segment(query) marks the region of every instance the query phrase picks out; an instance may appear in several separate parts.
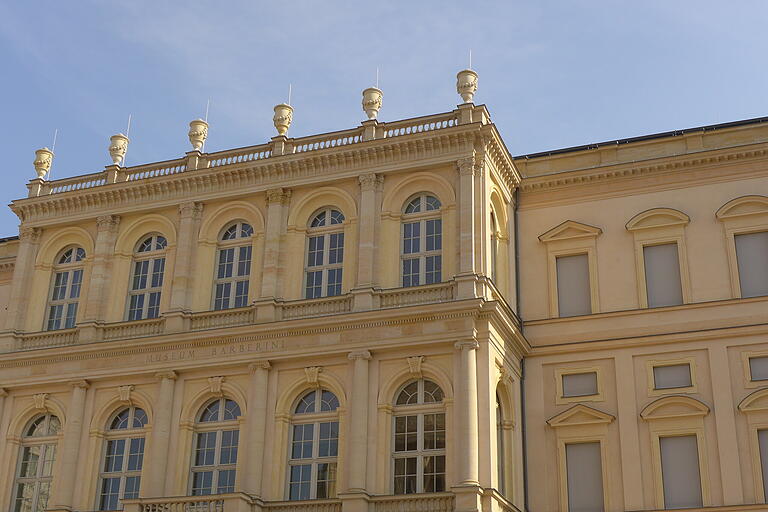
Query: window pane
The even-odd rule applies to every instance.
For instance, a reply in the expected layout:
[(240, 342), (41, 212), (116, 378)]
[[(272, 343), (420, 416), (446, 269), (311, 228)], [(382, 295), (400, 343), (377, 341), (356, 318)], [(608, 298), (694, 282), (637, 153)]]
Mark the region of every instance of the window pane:
[(339, 406), (339, 402), (337, 397), (331, 392), (326, 390), (322, 390), (321, 393), (320, 412), (331, 411), (335, 411)]
[(78, 306), (77, 302), (73, 303), (69, 303), (67, 306), (64, 328), (68, 329), (69, 328), (73, 328), (75, 325), (76, 318)]
[(227, 249), (221, 249), (219, 252), (219, 260), (217, 272), (217, 278), (219, 279), (232, 277), (233, 266), (234, 258), (234, 248), (229, 248)]
[(102, 480), (102, 483), (100, 497), (100, 510), (119, 510), (119, 495), (120, 477), (116, 478), (106, 478)]
[(420, 225), (419, 221), (414, 223), (407, 223), (403, 224), (403, 254), (410, 254), (420, 252)]
[(66, 290), (69, 277), (69, 272), (60, 272), (55, 274), (54, 286), (52, 294), (52, 300), (63, 300), (66, 296)]
[(252, 246), (239, 247), (239, 254), (238, 269), (237, 276), (246, 276), (250, 275), (250, 271), (252, 250)]
[(237, 460), (239, 436), (239, 430), (222, 431), (222, 443), (220, 455), (220, 464), (236, 464)]
[(395, 417), (395, 451), (414, 451), (418, 449), (418, 439), (417, 430), (418, 418), (415, 414), (410, 416), (399, 416)]
[(738, 264), (740, 285), (742, 297), (750, 297), (768, 295), (768, 231), (758, 233), (734, 235)]
[(315, 236), (309, 238), (309, 242), (307, 260), (307, 266), (311, 267), (314, 266), (319, 266), (323, 264), (324, 236)]
[(37, 476), (38, 464), (40, 462), (41, 448), (40, 446), (32, 446), (22, 448), (22, 458), (18, 475), (20, 477), (33, 477)]
[(398, 396), (396, 403), (398, 405), (402, 405), (413, 404), (418, 403), (418, 388), (419, 382), (415, 381), (407, 385), (403, 389)]
[(760, 456), (763, 487), (765, 496), (768, 497), (768, 430), (764, 429), (758, 431), (758, 436)]
[(441, 219), (432, 219), (426, 221), (426, 251), (440, 250), (442, 247), (442, 239), (441, 235), (442, 223)]
[(230, 281), (225, 283), (220, 283), (216, 285), (216, 291), (214, 303), (214, 309), (219, 310), (228, 309), (230, 306), (230, 299), (231, 285)]
[(305, 294), (306, 298), (316, 298), (321, 297), (322, 293), (322, 271), (317, 271), (313, 272), (306, 272), (306, 281)]
[(192, 494), (193, 496), (200, 495), (208, 495), (212, 494), (213, 471), (205, 471), (203, 472), (197, 472), (193, 473)]
[(30, 512), (33, 510), (32, 503), (34, 496), (34, 484), (19, 483), (17, 487), (15, 504), (14, 505), (14, 512)]
[(329, 247), (328, 265), (343, 263), (344, 237), (344, 233), (334, 233), (329, 235), (330, 240)]
[(245, 280), (236, 282), (235, 301), (235, 307), (243, 307), (248, 305), (249, 281)]
[(131, 295), (129, 302), (129, 309), (128, 320), (138, 320), (142, 318), (145, 295), (141, 294), (142, 295)]
[(403, 287), (417, 286), (420, 284), (419, 275), (419, 259), (415, 258), (413, 259), (407, 259), (403, 260)]
[(47, 330), (56, 330), (61, 328), (61, 324), (63, 313), (64, 305), (52, 305), (49, 310), (49, 317), (47, 326)]
[(598, 393), (597, 372), (587, 372), (589, 373), (569, 374), (562, 375), (563, 397), (572, 397), (596, 395)]
[(701, 485), (699, 469), (699, 462), (696, 435), (669, 437), (660, 438), (661, 456), (665, 508), (678, 508), (701, 507), (702, 503)]
[(289, 500), (305, 500), (310, 499), (311, 471), (312, 465), (298, 465), (290, 467)]
[(233, 469), (226, 470), (221, 470), (218, 472), (217, 493), (221, 494), (234, 492), (236, 471)]
[(690, 364), (682, 364), (666, 366), (658, 366), (653, 368), (655, 389), (664, 389), (688, 387), (692, 386)]
[(424, 457), (423, 492), (442, 492), (445, 488), (445, 456), (428, 456)]
[(223, 421), (232, 421), (237, 420), (238, 417), (241, 416), (241, 411), (239, 405), (234, 401), (227, 398), (224, 402), (224, 408), (222, 418)]
[(643, 248), (648, 307), (658, 307), (683, 304), (677, 243), (651, 246), (647, 246)]
[(425, 284), (430, 284), (437, 283), (441, 281), (441, 258), (440, 254), (435, 256), (429, 256), (425, 258)]
[(556, 257), (558, 306), (559, 316), (563, 317), (592, 314), (588, 254), (581, 254), (572, 256)]
[(160, 292), (153, 292), (149, 294), (149, 302), (147, 310), (147, 318), (156, 318), (159, 316), (160, 296)]
[(752, 381), (768, 380), (768, 356), (764, 356), (762, 357), (753, 357), (749, 358), (750, 372)]
[(106, 450), (104, 468), (104, 472), (120, 472), (123, 468), (123, 460), (125, 449), (125, 439), (120, 439), (118, 440), (114, 440), (108, 441)]
[(127, 469), (129, 471), (141, 471), (143, 464), (143, 458), (145, 439), (143, 438), (135, 438), (130, 440), (128, 464)]
[(336, 463), (322, 463), (317, 465), (317, 477), (316, 498), (319, 499), (333, 498), (336, 494)]
[(126, 478), (125, 488), (123, 496), (124, 499), (135, 499), (139, 497), (140, 479), (139, 475)]
[(342, 277), (342, 271), (341, 267), (336, 269), (328, 269), (327, 272), (327, 296), (334, 296), (341, 295)]
[(445, 427), (444, 414), (440, 413), (441, 414), (424, 414), (424, 450), (445, 449)]
[(338, 422), (325, 422), (319, 424), (319, 436), (318, 457), (334, 457), (338, 455)]
[(217, 432), (204, 432), (200, 433), (197, 433), (197, 441), (195, 451), (195, 466), (206, 466), (213, 465), (215, 460), (215, 444)]
[(57, 449), (56, 445), (45, 445), (44, 447), (43, 466), (40, 474), (44, 477), (52, 476), (55, 459), (56, 449)]
[(306, 394), (299, 400), (294, 413), (299, 414), (315, 412), (315, 402), (317, 391), (312, 391)]
[(145, 260), (143, 261), (135, 262), (134, 269), (134, 273), (132, 285), (132, 290), (136, 290), (145, 289), (147, 285), (147, 278), (149, 270), (149, 260)]
[(417, 478), (417, 457), (410, 457), (408, 458), (396, 458), (394, 461), (394, 494), (408, 494), (417, 492), (416, 480)]
[[(424, 394), (423, 403), (438, 403), (442, 401), (444, 397), (442, 390), (437, 384), (432, 381), (424, 379), (423, 382)], [(415, 403), (413, 402), (407, 402), (410, 403)]]
[(82, 281), (82, 276), (83, 270), (76, 270), (72, 272), (72, 283), (70, 289), (69, 298), (79, 298)]
[(164, 270), (165, 262), (165, 258), (160, 258), (153, 260), (153, 266), (151, 286), (155, 288), (162, 286), (163, 282)]
[(603, 510), (603, 487), (600, 443), (596, 442), (590, 443), (566, 444), (567, 485), (568, 495), (568, 512), (591, 512)]
[(303, 459), (312, 458), (314, 424), (306, 424), (302, 425), (294, 425), (293, 429), (292, 452), (291, 459)]

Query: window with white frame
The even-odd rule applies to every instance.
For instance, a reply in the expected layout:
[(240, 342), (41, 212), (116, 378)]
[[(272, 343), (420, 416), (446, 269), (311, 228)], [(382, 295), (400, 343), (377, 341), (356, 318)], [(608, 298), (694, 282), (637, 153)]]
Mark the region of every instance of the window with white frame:
[(58, 435), (61, 429), (61, 423), (57, 416), (50, 414), (44, 414), (33, 419), (27, 426), (22, 435), (19, 459), (17, 466), (14, 484), (13, 512), (44, 512), (47, 508), (57, 447)]
[(138, 245), (134, 256), (128, 301), (127, 320), (137, 320), (149, 318), (155, 318), (159, 316), (161, 292), (163, 283), (165, 266), (165, 251), (167, 244), (166, 238), (161, 235), (152, 235), (147, 237)]
[(331, 296), (341, 295), (344, 251), (344, 232), (343, 225), (345, 218), (341, 211), (331, 208), (324, 208), (312, 216), (308, 226), (305, 266), (305, 288), (304, 295), (307, 299)]
[(139, 492), (145, 444), (145, 429), (148, 419), (143, 409), (132, 406), (124, 409), (114, 416), (109, 423), (106, 435), (106, 444), (101, 467), (99, 493), (99, 510), (103, 511), (114, 510), (122, 510), (122, 499), (135, 499), (139, 497)]
[(442, 230), (441, 203), (436, 197), (422, 193), (407, 202), (403, 211), (402, 222), (401, 268), (402, 272), (402, 286), (406, 287), (437, 283), (442, 280)]
[(53, 269), (53, 278), (49, 297), (46, 324), (46, 330), (53, 330), (73, 328), (75, 324), (80, 296), (83, 274), (83, 262), (86, 256), (85, 250), (79, 247), (73, 247), (64, 251), (57, 260)]
[(287, 493), (289, 500), (302, 500), (332, 498), (336, 496), (337, 461), (339, 440), (338, 399), (334, 393), (324, 389), (317, 389), (305, 393), (299, 400), (294, 410), (292, 419)]
[(406, 384), (397, 394), (394, 407), (393, 452), (393, 494), (406, 494), (444, 491), (446, 487), (445, 481), (446, 461), (445, 451), (446, 445), (446, 424), (443, 403), (443, 391), (435, 382), (425, 379), (419, 379)]
[(212, 401), (202, 408), (195, 425), (195, 429), (191, 475), (190, 495), (195, 496), (230, 493), (234, 492), (239, 440), (239, 425), (238, 418), (241, 414), (241, 409), (235, 401), (222, 397)]
[(252, 226), (243, 222), (236, 222), (225, 229), (220, 238), (217, 254), (217, 262), (214, 289), (214, 300), (213, 309), (218, 310), (243, 307), (248, 305), (249, 288), (252, 254), (251, 238), (253, 234)]

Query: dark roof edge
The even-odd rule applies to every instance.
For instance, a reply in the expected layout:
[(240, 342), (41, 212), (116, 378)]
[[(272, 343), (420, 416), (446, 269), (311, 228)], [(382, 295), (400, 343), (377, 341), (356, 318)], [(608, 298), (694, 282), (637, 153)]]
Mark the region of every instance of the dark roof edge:
[(7, 242), (19, 240), (19, 236), (9, 236), (7, 237), (0, 237), (0, 243), (5, 243)]
[(600, 148), (607, 146), (625, 144), (662, 138), (678, 136), (695, 132), (704, 132), (768, 122), (768, 116), (749, 119), (709, 125), (652, 134), (628, 138), (590, 144), (528, 154), (513, 156), (513, 160), (522, 159), (529, 159)]

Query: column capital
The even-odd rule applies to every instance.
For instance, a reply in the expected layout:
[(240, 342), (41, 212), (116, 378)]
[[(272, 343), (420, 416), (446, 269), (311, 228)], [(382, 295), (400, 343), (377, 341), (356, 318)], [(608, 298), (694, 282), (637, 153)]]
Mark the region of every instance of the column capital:
[(348, 354), (348, 360), (371, 360), (372, 356), (369, 350), (360, 350), (358, 351), (353, 351)]
[(358, 176), (360, 187), (362, 191), (380, 190), (383, 186), (384, 176), (374, 173), (361, 174), (363, 175)]
[(35, 243), (39, 241), (42, 233), (42, 229), (34, 227), (22, 227), (19, 231), (19, 236), (20, 240), (28, 242)]
[(456, 166), (458, 171), (460, 175), (474, 175), (476, 168), (476, 160), (474, 156), (469, 157), (456, 160)]
[(291, 190), (283, 188), (274, 188), (266, 191), (267, 199), (267, 203), (270, 204), (279, 203), (285, 205), (291, 196)]
[(271, 364), (269, 360), (259, 360), (255, 361), (248, 365), (248, 368), (251, 373), (254, 373), (260, 370), (265, 370), (267, 371), (271, 369)]
[(97, 230), (110, 230), (118, 226), (121, 219), (121, 217), (117, 215), (105, 215), (101, 216), (98, 216), (96, 220)]
[(83, 379), (79, 379), (77, 380), (73, 380), (69, 382), (69, 385), (76, 389), (86, 389), (90, 387), (90, 383), (87, 380)]
[(454, 344), (454, 348), (458, 350), (475, 350), (479, 348), (479, 344), (477, 340), (461, 340), (463, 341), (458, 341)]
[(8, 391), (4, 388), (0, 387), (0, 398), (3, 398), (7, 396), (8, 395)]
[(157, 379), (162, 380), (168, 379), (169, 380), (175, 380), (178, 378), (178, 374), (175, 371), (171, 370), (165, 370), (156, 373), (155, 376)]
[(198, 219), (201, 217), (203, 209), (203, 203), (195, 201), (190, 201), (179, 204), (179, 215), (183, 218), (189, 218)]

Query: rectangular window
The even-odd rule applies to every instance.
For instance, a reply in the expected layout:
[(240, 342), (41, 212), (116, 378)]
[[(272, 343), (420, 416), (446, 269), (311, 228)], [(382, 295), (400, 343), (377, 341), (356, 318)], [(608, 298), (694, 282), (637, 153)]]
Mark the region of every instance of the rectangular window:
[(418, 416), (412, 415), (410, 416), (399, 416), (395, 418), (395, 452), (408, 451), (416, 451), (418, 448)]
[(394, 460), (394, 494), (405, 494), (416, 493), (417, 471), (417, 457), (408, 457), (406, 458), (398, 458)]
[(295, 465), (291, 466), (290, 471), (289, 498), (291, 500), (306, 500), (310, 499), (311, 473), (312, 469), (312, 465), (307, 464), (305, 465)]
[(602, 511), (604, 507), (601, 450), (599, 442), (566, 444), (567, 489), (568, 493), (568, 512), (589, 512)]
[(734, 239), (737, 257), (741, 294), (743, 298), (768, 295), (768, 231), (756, 233), (735, 235)]
[(321, 297), (322, 293), (322, 271), (315, 271), (311, 272), (307, 272), (306, 277), (305, 296), (309, 299)]
[(403, 259), (403, 287), (417, 286), (420, 284), (419, 277), (419, 265), (420, 261), (417, 257), (416, 259)]
[(677, 242), (659, 245), (647, 246), (643, 248), (646, 287), (648, 307), (659, 307), (683, 304), (681, 278)]
[(342, 274), (342, 268), (337, 268), (335, 269), (328, 269), (327, 272), (327, 296), (336, 296), (341, 294)]
[(425, 259), (425, 280), (426, 284), (440, 283), (441, 279), (441, 255), (434, 256), (427, 256)]
[(317, 465), (318, 476), (317, 474), (317, 480), (316, 499), (324, 499), (331, 498), (336, 496), (336, 463), (321, 463)]
[(559, 317), (565, 317), (592, 314), (590, 283), (588, 254), (579, 255), (556, 257), (558, 307)]
[(420, 252), (420, 225), (419, 221), (414, 223), (409, 223), (403, 224), (403, 254), (411, 254)]
[(597, 372), (587, 372), (589, 373), (567, 374), (562, 375), (562, 381), (563, 397), (573, 397), (597, 395), (598, 391)]
[(685, 388), (693, 386), (692, 381), (690, 365), (686, 363), (682, 364), (678, 364), (665, 366), (657, 366), (653, 367), (654, 383), (654, 389), (662, 389)]
[(760, 357), (750, 357), (749, 360), (750, 372), (750, 376), (752, 381), (757, 381), (768, 380), (768, 356), (762, 356)]
[(662, 472), (665, 509), (702, 507), (702, 498), (697, 439), (695, 435), (666, 437), (660, 438)]
[(329, 254), (328, 263), (329, 265), (343, 263), (344, 233), (330, 233)]
[[(759, 450), (760, 452), (761, 470), (764, 494), (768, 499), (768, 430), (763, 429), (758, 431)], [(768, 502), (767, 498), (765, 502)]]

